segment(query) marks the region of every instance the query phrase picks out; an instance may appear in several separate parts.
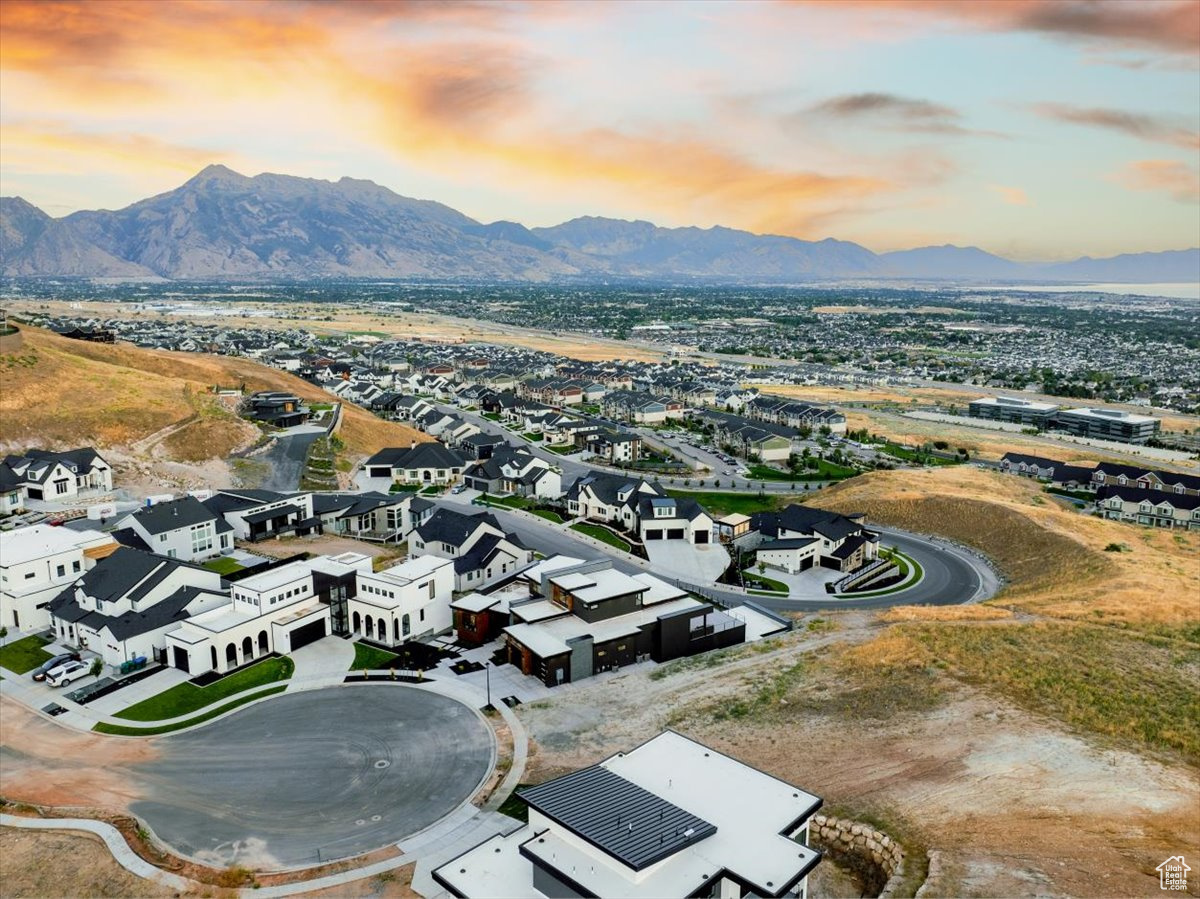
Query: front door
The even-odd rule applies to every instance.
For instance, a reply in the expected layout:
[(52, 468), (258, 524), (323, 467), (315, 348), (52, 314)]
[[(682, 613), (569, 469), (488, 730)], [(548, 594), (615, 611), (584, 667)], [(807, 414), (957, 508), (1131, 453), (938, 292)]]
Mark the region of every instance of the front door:
[(173, 665), (178, 669), (190, 673), (188, 652), (179, 646), (173, 646)]

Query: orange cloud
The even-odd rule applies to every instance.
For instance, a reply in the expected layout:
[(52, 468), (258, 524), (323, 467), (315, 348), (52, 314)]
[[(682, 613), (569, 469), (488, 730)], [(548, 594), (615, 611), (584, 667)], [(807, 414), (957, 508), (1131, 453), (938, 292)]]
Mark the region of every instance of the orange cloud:
[(1141, 160), (1129, 163), (1120, 171), (1114, 174), (1111, 179), (1132, 190), (1161, 192), (1165, 192), (1176, 200), (1186, 203), (1200, 203), (1200, 178), (1195, 170), (1181, 162), (1173, 160)]
[(1024, 206), (1032, 205), (1025, 190), (1021, 188), (1001, 185), (989, 185), (989, 189), (998, 194), (1004, 203), (1011, 205)]
[(0, 148), (7, 164), (27, 165), (35, 163), (42, 168), (56, 166), (63, 171), (75, 171), (101, 157), (132, 173), (143, 172), (149, 167), (190, 174), (215, 161), (236, 163), (236, 157), (229, 152), (174, 144), (150, 136), (134, 133), (85, 133), (70, 129), (65, 123), (54, 121), (8, 122), (0, 132)]

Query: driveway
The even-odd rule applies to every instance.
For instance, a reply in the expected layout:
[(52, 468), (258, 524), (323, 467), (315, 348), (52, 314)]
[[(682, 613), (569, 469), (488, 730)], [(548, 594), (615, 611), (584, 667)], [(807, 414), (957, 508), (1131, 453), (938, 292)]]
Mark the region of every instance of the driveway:
[(695, 545), (686, 540), (647, 540), (644, 545), (654, 571), (703, 584), (714, 583), (729, 565), (730, 557), (724, 547), (718, 544)]
[(495, 752), (491, 730), (474, 710), (445, 696), (405, 685), (367, 684), (282, 695), (196, 730), (154, 739), (155, 759), (128, 767), (133, 794), (142, 797), (129, 806), (162, 841), (181, 854), (220, 868), (236, 864), (265, 869), (311, 865), (361, 854), (404, 839), (437, 822), (470, 798), (493, 767)]
[(298, 490), (308, 450), (314, 441), (324, 432), (320, 428), (294, 433), (284, 434), (277, 437), (275, 445), (256, 459), (268, 464), (270, 470), (259, 489), (287, 492)]

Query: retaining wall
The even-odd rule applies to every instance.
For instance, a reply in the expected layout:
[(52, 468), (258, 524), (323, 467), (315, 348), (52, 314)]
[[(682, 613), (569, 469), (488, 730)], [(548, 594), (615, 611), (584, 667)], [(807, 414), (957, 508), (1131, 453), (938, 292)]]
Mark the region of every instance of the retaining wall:
[(870, 825), (818, 814), (813, 816), (810, 824), (809, 843), (825, 852), (833, 861), (853, 871), (860, 879), (866, 896), (891, 897), (904, 877), (904, 851), (898, 842)]

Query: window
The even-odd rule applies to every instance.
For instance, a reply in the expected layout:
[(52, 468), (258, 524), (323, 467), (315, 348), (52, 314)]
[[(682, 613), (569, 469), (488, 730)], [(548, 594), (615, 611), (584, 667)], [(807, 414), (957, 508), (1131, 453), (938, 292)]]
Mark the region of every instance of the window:
[(65, 565), (58, 565), (56, 568), (56, 576), (61, 577), (65, 576), (66, 570)]
[(162, 543), (166, 542), (168, 538), (168, 534), (160, 534), (159, 537), (159, 542)]
[(35, 577), (37, 573), (32, 571), (27, 573), (24, 576), (25, 579), (31, 579)]
[(423, 608), (419, 610), (419, 620), (423, 622), (425, 619), (425, 611)]

